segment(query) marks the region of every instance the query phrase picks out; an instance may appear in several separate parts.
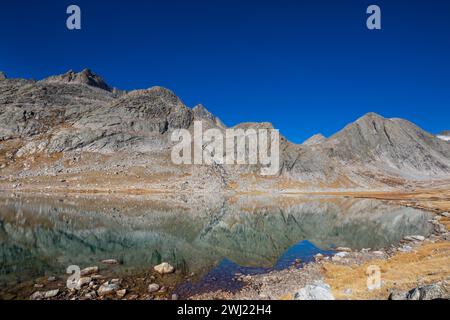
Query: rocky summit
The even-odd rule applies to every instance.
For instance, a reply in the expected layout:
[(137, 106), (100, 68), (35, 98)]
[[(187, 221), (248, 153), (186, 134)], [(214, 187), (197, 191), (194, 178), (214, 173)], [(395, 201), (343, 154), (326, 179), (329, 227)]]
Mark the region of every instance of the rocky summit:
[[(176, 129), (192, 130), (194, 121), (202, 120), (207, 128), (227, 129), (226, 125), (201, 105), (189, 108), (170, 90), (160, 87), (124, 92), (111, 87), (101, 77), (90, 70), (86, 69), (78, 73), (73, 71), (39, 80), (10, 79), (0, 72), (0, 184), (4, 189), (42, 183), (45, 176), (69, 187), (71, 177), (78, 175), (76, 187), (81, 188), (90, 181), (104, 179), (96, 187), (123, 188), (134, 181), (136, 188), (185, 191), (254, 191), (258, 189), (280, 191), (315, 189), (378, 189), (413, 187), (418, 184), (434, 183), (450, 179), (450, 146), (448, 132), (436, 136), (403, 119), (388, 119), (374, 113), (366, 114), (330, 137), (316, 135), (301, 144), (295, 144), (281, 136), (280, 155), (280, 170), (275, 177), (266, 178), (259, 175), (258, 165), (217, 165), (212, 166), (174, 165), (170, 159), (171, 146), (170, 135)], [(243, 123), (232, 128), (272, 128), (271, 123)]]

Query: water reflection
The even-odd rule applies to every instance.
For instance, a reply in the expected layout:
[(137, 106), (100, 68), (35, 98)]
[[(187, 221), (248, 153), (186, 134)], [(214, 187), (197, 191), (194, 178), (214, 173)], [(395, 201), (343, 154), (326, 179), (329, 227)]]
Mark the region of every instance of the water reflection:
[(66, 267), (73, 264), (84, 266), (97, 265), (100, 260), (112, 258), (123, 261), (117, 272), (136, 272), (150, 267), (162, 261), (168, 261), (186, 273), (194, 272), (198, 274), (219, 273), (251, 272), (268, 268), (284, 268), (297, 258), (308, 259), (321, 250), (329, 250), (336, 246), (346, 246), (354, 248), (378, 248), (397, 242), (404, 236), (414, 234), (428, 235), (432, 228), (427, 222), (429, 214), (416, 209), (396, 206), (373, 200), (353, 200), (341, 198), (281, 198), (271, 199), (244, 198), (204, 203), (193, 203), (140, 199), (113, 199), (105, 197), (72, 199), (32, 198), (13, 198), (0, 196), (0, 284), (13, 280), (24, 280), (46, 275), (63, 274)]

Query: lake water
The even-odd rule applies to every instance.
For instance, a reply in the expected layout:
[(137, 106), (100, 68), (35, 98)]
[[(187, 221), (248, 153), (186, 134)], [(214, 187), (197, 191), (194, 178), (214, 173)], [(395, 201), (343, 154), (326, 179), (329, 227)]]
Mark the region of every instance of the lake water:
[(140, 197), (114, 198), (107, 196), (99, 196), (86, 198), (70, 196), (60, 197), (13, 197), (4, 195), (0, 197), (0, 284), (3, 288), (41, 276), (63, 275), (68, 265), (91, 266), (104, 259), (117, 259), (122, 263), (113, 270), (119, 274), (131, 274), (146, 270), (163, 261), (171, 263), (184, 274), (199, 274), (199, 281), (194, 284), (183, 284), (181, 290), (217, 287), (234, 288), (233, 279), (236, 273), (251, 274), (289, 267), (297, 259), (306, 262), (319, 252), (329, 254), (337, 245), (356, 249), (367, 248), (377, 249), (396, 243), (407, 235), (429, 235), (433, 227), (427, 222), (432, 215), (421, 210), (393, 205), (381, 201), (323, 197), (313, 198), (286, 197), (276, 198), (254, 198), (223, 199), (215, 201), (158, 199), (149, 199)]

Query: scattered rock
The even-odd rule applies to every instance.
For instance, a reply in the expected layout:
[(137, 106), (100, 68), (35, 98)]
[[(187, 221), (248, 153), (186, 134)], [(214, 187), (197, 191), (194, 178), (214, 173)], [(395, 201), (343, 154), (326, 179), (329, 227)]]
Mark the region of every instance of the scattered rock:
[(85, 276), (93, 274), (98, 272), (98, 270), (99, 270), (97, 266), (92, 266), (94, 267), (88, 267), (86, 268), (81, 270), (80, 273), (81, 276)]
[(308, 285), (302, 288), (295, 294), (294, 299), (295, 300), (333, 300), (335, 299), (332, 293), (331, 294), (331, 290), (330, 286), (322, 282), (317, 282), (313, 285)]
[(164, 262), (159, 265), (155, 266), (154, 269), (155, 271), (161, 274), (169, 274), (174, 272), (174, 267), (169, 264), (170, 263)]
[(350, 288), (346, 289), (345, 288), (344, 293), (346, 295), (352, 295), (352, 289), (348, 289)]
[(51, 276), (49, 277), (48, 277), (47, 281), (51, 282), (56, 281), (56, 277), (52, 276)]
[(441, 299), (445, 298), (445, 290), (440, 284), (436, 284), (429, 285), (415, 288), (407, 292), (403, 291), (393, 290), (389, 296), (389, 300), (428, 300)]
[(373, 254), (378, 255), (383, 255), (386, 254), (382, 251), (373, 251)]
[(337, 246), (336, 251), (345, 252), (351, 252), (352, 250), (351, 248), (345, 247), (338, 247)]
[(160, 286), (158, 284), (154, 283), (153, 283), (149, 285), (148, 288), (148, 292), (151, 293), (158, 291), (160, 288)]
[(40, 300), (44, 298), (44, 293), (39, 291), (36, 292), (35, 292), (30, 296), (30, 300)]
[(97, 295), (95, 291), (92, 291), (90, 292), (86, 294), (85, 293), (85, 297), (89, 299), (93, 299), (97, 297)]
[(410, 300), (431, 300), (444, 298), (445, 291), (441, 285), (435, 284), (431, 284), (433, 285), (429, 285), (421, 287), (416, 288), (408, 292), (407, 299)]
[(127, 291), (126, 289), (121, 289), (123, 290), (118, 290), (116, 293), (116, 295), (120, 298), (122, 298), (126, 295)]
[(401, 247), (398, 250), (398, 251), (403, 252), (409, 252), (413, 251), (413, 248), (412, 247), (408, 245), (405, 245)]
[(78, 279), (77, 286), (79, 288), (80, 288), (84, 286), (85, 285), (89, 284), (91, 281), (91, 277), (81, 277)]
[(450, 213), (448, 212), (444, 212), (439, 215), (449, 218), (450, 218)]
[(401, 291), (394, 289), (390, 294), (388, 298), (388, 300), (407, 300), (407, 292)]
[(110, 284), (106, 283), (102, 285), (101, 285), (98, 290), (97, 293), (101, 296), (108, 295), (114, 292), (119, 288), (118, 284), (114, 283)]
[(118, 261), (115, 259), (107, 259), (100, 261), (104, 264), (106, 264), (113, 265), (118, 264)]
[(172, 300), (178, 300), (178, 295), (176, 294), (172, 294), (171, 299)]
[(59, 289), (54, 289), (56, 290), (51, 290), (44, 293), (44, 298), (47, 298), (45, 299), (56, 297), (59, 293)]
[(315, 255), (314, 258), (316, 262), (323, 260), (324, 256), (324, 255), (319, 253)]
[(334, 262), (338, 262), (342, 260), (343, 259), (339, 256), (334, 256), (330, 259)]
[(348, 254), (348, 252), (339, 252), (334, 255), (337, 256), (341, 258), (343, 258), (347, 256)]
[(45, 286), (42, 284), (34, 284), (34, 288), (42, 288)]
[(425, 239), (425, 237), (420, 235), (414, 235), (410, 237), (413, 239), (419, 241), (424, 241)]

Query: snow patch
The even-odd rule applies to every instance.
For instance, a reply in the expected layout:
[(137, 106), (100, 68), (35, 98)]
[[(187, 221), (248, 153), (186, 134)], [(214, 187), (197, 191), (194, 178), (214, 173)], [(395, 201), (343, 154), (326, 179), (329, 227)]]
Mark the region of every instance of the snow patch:
[(450, 136), (438, 135), (437, 137), (442, 140), (446, 141), (450, 141)]

